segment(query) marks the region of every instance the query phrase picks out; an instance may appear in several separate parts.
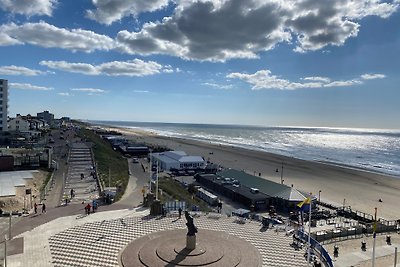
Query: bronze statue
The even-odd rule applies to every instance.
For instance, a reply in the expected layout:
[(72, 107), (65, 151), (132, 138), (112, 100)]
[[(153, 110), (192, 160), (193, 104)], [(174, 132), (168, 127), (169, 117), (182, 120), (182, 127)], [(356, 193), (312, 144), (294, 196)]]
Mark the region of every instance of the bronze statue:
[(188, 229), (187, 237), (188, 236), (196, 236), (194, 235), (198, 232), (196, 227), (194, 226), (193, 219), (190, 215), (188, 211), (185, 211), (185, 217), (187, 221), (186, 225)]

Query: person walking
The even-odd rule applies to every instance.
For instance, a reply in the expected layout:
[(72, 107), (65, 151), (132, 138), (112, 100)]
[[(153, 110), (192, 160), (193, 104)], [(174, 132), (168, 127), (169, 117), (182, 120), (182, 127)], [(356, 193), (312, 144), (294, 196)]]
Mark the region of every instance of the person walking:
[(35, 201), (34, 208), (34, 213), (37, 214), (37, 204)]
[(74, 189), (71, 189), (70, 191), (71, 199), (75, 196), (75, 194)]
[(46, 213), (46, 205), (44, 202), (42, 205), (42, 213)]
[(178, 210), (179, 220), (181, 217), (182, 213), (182, 209), (180, 206)]
[(90, 203), (88, 203), (85, 208), (87, 213), (88, 216), (90, 213), (91, 206)]
[(97, 209), (97, 205), (98, 207), (97, 203), (98, 202), (94, 199), (93, 198), (92, 205), (92, 210), (93, 214)]

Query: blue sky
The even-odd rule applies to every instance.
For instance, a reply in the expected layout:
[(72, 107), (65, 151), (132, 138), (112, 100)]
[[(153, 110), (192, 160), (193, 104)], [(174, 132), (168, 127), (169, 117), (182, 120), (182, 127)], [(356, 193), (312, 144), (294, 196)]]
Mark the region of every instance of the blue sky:
[(400, 129), (400, 75), (400, 0), (389, 1), (369, 0), (336, 0), (326, 1), (304, 0), (247, 0), (201, 0), (197, 1), (183, 0), (84, 0), (80, 1), (46, 0), (0, 0), (0, 78), (9, 80), (9, 115), (35, 113), (45, 110), (53, 112), (57, 117), (66, 116), (79, 119), (262, 125), (275, 126), (290, 126), (384, 128)]

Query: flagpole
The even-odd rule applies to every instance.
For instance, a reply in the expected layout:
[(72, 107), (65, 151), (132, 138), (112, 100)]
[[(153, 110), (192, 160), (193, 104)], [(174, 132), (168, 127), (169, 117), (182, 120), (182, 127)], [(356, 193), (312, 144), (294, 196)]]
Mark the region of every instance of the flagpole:
[(150, 149), (149, 167), (149, 171), (150, 175), (149, 178), (150, 176), (149, 185), (149, 193), (153, 192), (152, 191), (151, 187), (152, 185), (152, 153)]
[(372, 254), (373, 252), (372, 257), (372, 267), (375, 267), (375, 252), (376, 240), (376, 236), (377, 220), (377, 208), (375, 207), (374, 223), (373, 230), (373, 249)]
[(311, 206), (312, 202), (312, 195), (310, 192), (309, 200), (310, 198), (309, 211), (309, 223), (308, 240), (308, 250), (307, 261), (309, 265), (310, 262), (311, 245), (311, 215), (312, 204)]
[(157, 161), (156, 176), (156, 200), (158, 200), (158, 186), (159, 178), (158, 174), (159, 176), (158, 172), (159, 170), (158, 159)]

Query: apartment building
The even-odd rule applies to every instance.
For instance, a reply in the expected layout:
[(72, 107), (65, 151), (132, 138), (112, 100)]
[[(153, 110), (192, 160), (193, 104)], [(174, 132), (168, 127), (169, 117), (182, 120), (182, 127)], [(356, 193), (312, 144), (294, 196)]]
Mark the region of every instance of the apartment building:
[(7, 123), (8, 107), (8, 81), (3, 79), (0, 79), (0, 132), (7, 131), (8, 129)]

